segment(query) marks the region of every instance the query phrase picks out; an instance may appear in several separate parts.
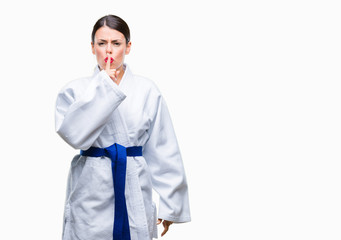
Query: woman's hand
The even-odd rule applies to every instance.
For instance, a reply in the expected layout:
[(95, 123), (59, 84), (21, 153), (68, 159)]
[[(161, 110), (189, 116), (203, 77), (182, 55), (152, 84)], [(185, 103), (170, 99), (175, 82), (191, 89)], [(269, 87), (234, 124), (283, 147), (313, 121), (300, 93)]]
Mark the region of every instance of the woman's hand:
[(110, 66), (111, 62), (111, 58), (109, 54), (107, 54), (108, 59), (106, 63), (106, 67), (105, 70), (106, 72), (113, 81), (117, 84), (118, 84), (118, 76), (120, 72), (115, 69), (111, 69)]
[(158, 225), (162, 222), (162, 223), (164, 227), (164, 231), (162, 232), (161, 237), (166, 234), (168, 230), (170, 225), (174, 222), (166, 220), (164, 220), (159, 218), (157, 222), (157, 226)]

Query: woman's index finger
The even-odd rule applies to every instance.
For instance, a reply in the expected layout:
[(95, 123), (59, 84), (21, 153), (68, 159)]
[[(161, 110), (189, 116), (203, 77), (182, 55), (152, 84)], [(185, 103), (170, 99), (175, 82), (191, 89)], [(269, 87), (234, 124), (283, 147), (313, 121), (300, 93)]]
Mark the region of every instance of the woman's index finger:
[(107, 59), (106, 66), (106, 70), (110, 70), (110, 65), (111, 61), (110, 60), (110, 56), (111, 55), (107, 54)]

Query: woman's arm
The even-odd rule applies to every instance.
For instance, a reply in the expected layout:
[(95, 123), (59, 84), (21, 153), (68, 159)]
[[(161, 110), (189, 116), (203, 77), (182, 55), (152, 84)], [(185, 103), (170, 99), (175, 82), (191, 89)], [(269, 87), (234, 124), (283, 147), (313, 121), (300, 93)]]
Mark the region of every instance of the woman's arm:
[(171, 120), (167, 106), (162, 97), (159, 96), (155, 105), (154, 110), (155, 113), (151, 127), (149, 131), (149, 139), (145, 145), (143, 154), (150, 169), (152, 177), (152, 181), (153, 187), (160, 196), (159, 207), (159, 219), (177, 223), (191, 221), (190, 214), (187, 183), (184, 168), (176, 137)]
[(63, 89), (59, 94), (56, 101), (55, 122), (55, 128), (57, 133), (70, 145), (74, 148), (85, 150), (90, 147), (102, 132), (108, 120), (113, 112), (126, 97), (123, 92), (119, 90), (117, 85), (113, 81), (105, 70), (102, 70), (87, 82), (83, 81), (74, 81)]

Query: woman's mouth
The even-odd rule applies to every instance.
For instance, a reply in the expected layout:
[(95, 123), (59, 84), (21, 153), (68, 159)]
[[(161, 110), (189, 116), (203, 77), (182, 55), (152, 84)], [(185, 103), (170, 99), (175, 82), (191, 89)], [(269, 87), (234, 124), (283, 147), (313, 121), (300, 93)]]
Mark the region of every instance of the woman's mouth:
[[(104, 60), (106, 63), (108, 61), (108, 57), (107, 56)], [(111, 57), (110, 62), (111, 63), (115, 60)]]

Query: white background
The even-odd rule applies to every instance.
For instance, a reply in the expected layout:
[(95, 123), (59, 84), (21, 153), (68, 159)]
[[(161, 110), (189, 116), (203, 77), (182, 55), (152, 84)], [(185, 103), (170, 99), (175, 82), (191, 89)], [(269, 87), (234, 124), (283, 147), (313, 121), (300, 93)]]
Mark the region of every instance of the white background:
[(340, 111), (341, 93), (340, 74), (341, 52), (341, 10), (339, 1), (290, 0), (282, 1), (253, 1), (249, 0), (225, 1), (146, 0), (142, 1), (22, 1), (1, 2), (0, 11), (1, 77), (0, 100), (1, 118), (0, 218), (1, 222), (0, 239), (16, 239), (54, 240), (61, 239), (63, 208), (67, 174), (72, 156), (78, 152), (62, 141), (54, 131), (54, 106), (57, 93), (68, 81), (91, 74), (96, 63), (90, 48), (90, 37), (93, 25), (102, 15), (115, 14), (125, 19), (131, 28), (132, 50), (126, 60), (134, 73), (151, 78), (156, 82), (167, 101), (181, 148), (189, 184), (192, 219), (191, 223), (172, 225), (164, 239), (223, 239), (234, 240), (341, 239), (340, 145), (341, 141), (341, 115)]

